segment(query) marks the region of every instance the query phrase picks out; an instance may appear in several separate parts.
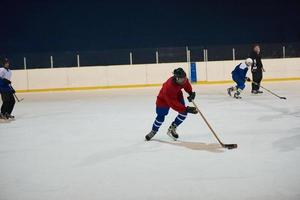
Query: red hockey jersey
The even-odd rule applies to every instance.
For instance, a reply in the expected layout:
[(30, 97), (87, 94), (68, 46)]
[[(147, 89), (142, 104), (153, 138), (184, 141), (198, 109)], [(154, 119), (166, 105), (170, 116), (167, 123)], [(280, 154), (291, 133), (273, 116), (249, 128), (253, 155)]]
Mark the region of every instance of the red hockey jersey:
[(186, 111), (186, 107), (181, 103), (181, 99), (183, 99), (183, 94), (181, 90), (184, 89), (187, 93), (191, 93), (192, 91), (192, 87), (188, 80), (182, 85), (177, 84), (173, 79), (173, 77), (171, 77), (164, 83), (157, 97), (156, 103), (157, 107), (170, 107), (175, 110), (181, 113)]

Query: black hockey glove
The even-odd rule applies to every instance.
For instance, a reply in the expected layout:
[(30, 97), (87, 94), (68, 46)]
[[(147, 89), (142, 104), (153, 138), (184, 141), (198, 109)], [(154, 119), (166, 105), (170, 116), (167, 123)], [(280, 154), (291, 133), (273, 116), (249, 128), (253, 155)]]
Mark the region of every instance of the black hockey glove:
[(251, 82), (251, 79), (249, 77), (245, 77), (245, 81)]
[(11, 81), (7, 79), (5, 79), (4, 77), (3, 82), (8, 85), (11, 84)]
[(12, 95), (13, 94), (17, 93), (16, 92), (14, 88), (12, 87), (10, 87)]
[(187, 98), (189, 102), (192, 102), (193, 99), (194, 101), (196, 94), (195, 92), (191, 92), (190, 94), (189, 92), (189, 96)]
[(187, 114), (188, 113), (197, 114), (198, 112), (196, 108), (194, 107), (187, 106), (186, 109)]

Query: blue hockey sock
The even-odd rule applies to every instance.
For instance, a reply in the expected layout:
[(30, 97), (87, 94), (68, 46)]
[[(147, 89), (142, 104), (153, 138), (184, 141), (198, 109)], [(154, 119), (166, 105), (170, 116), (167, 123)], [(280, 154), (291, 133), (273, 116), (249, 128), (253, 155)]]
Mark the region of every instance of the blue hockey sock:
[(172, 124), (176, 124), (174, 125), (178, 126), (186, 119), (187, 115), (187, 113), (179, 113), (175, 119)]

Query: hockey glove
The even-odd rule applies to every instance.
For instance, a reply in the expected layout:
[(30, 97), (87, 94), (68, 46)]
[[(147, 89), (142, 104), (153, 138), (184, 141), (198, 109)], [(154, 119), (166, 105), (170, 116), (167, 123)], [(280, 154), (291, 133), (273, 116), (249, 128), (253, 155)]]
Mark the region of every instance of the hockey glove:
[(245, 77), (245, 81), (251, 82), (251, 79), (249, 77)]
[(10, 86), (11, 92), (13, 94), (17, 93), (16, 92), (14, 88)]
[(193, 99), (194, 101), (196, 94), (195, 92), (191, 92), (190, 94), (189, 92), (189, 96), (187, 98), (189, 102), (192, 102)]
[(194, 107), (187, 106), (186, 109), (187, 114), (188, 113), (197, 114), (198, 112), (196, 108)]
[(11, 84), (11, 81), (7, 79), (3, 78), (3, 82), (8, 85)]

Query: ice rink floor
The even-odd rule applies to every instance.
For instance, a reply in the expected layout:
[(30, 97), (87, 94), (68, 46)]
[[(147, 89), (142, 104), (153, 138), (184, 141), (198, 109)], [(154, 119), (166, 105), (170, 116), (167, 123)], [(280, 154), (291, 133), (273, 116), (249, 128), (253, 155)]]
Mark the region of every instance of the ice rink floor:
[(118, 89), (106, 90), (18, 94), (24, 101), (16, 104), (14, 115), (18, 119), (8, 123), (0, 123), (0, 200), (88, 200), (111, 199), (122, 200), (162, 199), (167, 200), (218, 199), (239, 200), (244, 199), (279, 200), (300, 200), (300, 81), (274, 83), (264, 83), (264, 86), (287, 98), (287, 100), (281, 100), (267, 93), (258, 96), (250, 95), (249, 84), (240, 101), (226, 95), (228, 84), (220, 85), (194, 85), (197, 94), (195, 102), (225, 143), (238, 143), (238, 149), (227, 150), (220, 147), (199, 115), (189, 115), (185, 122), (178, 128), (180, 139), (175, 143), (166, 134), (167, 128), (177, 114), (172, 110), (153, 141), (145, 142), (143, 137), (150, 131), (155, 115), (155, 99), (160, 88)]

